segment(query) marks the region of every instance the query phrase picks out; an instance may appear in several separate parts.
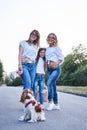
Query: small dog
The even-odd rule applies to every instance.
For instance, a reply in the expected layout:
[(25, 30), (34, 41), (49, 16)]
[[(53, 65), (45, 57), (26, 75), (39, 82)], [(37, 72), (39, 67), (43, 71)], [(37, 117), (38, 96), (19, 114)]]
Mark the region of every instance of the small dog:
[(44, 111), (43, 110), (39, 102), (36, 101), (33, 94), (33, 91), (26, 89), (24, 90), (23, 90), (20, 101), (21, 102), (24, 104), (24, 110), (25, 108), (24, 115), (25, 116), (22, 116), (18, 119), (21, 121), (34, 122), (41, 121), (45, 121), (46, 120)]

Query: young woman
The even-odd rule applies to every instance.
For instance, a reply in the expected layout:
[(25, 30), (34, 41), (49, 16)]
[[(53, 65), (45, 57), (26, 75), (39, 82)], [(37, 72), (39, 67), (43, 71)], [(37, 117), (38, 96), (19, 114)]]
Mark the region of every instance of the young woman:
[(43, 107), (44, 107), (43, 102), (44, 104), (44, 82), (45, 68), (45, 53), (46, 49), (44, 48), (40, 48), (38, 51), (38, 53), (36, 59), (36, 70), (35, 83), (35, 97), (37, 100), (37, 89), (39, 86), (39, 91), (40, 103), (42, 106)]
[(46, 54), (47, 68), (47, 80), (48, 94), (48, 98), (49, 102), (47, 106), (47, 110), (57, 109), (58, 111), (60, 108), (58, 102), (58, 97), (56, 87), (56, 82), (59, 77), (61, 72), (60, 65), (63, 61), (64, 59), (64, 57), (61, 50), (57, 44), (58, 42), (57, 37), (54, 33), (50, 33), (47, 37), (47, 42), (49, 46), (46, 50)]
[(18, 68), (20, 71), (24, 71), (23, 72), (21, 76), (23, 85), (23, 89), (28, 89), (33, 90), (34, 88), (34, 82), (36, 70), (36, 66), (35, 61), (36, 57), (39, 44), (40, 36), (39, 32), (37, 30), (33, 30), (30, 34), (29, 38), (28, 40), (24, 40), (19, 43), (19, 47), (18, 62)]

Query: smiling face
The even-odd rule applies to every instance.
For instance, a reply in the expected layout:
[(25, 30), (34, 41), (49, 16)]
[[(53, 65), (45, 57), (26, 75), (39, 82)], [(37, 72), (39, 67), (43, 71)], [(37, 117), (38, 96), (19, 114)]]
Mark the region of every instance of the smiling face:
[(36, 40), (38, 36), (37, 35), (34, 31), (30, 34), (30, 38), (32, 42), (33, 41)]
[(47, 41), (50, 47), (52, 46), (56, 46), (57, 44), (57, 37), (54, 33), (50, 33), (47, 38)]
[(40, 34), (38, 30), (33, 30), (30, 34), (28, 40), (25, 41), (29, 43), (29, 44), (33, 44), (37, 46), (38, 47), (39, 47), (40, 39)]
[(40, 36), (39, 32), (37, 30), (33, 30), (30, 34), (29, 41), (32, 43), (38, 43), (39, 45)]
[(42, 59), (45, 55), (45, 50), (41, 50), (39, 53), (39, 55)]

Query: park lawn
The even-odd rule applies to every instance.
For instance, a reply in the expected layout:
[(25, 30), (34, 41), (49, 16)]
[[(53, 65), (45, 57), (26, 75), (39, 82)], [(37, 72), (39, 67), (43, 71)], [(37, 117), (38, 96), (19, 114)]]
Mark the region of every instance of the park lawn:
[(57, 90), (62, 91), (76, 93), (83, 94), (87, 94), (87, 86), (78, 86), (80, 87), (76, 86), (57, 86)]

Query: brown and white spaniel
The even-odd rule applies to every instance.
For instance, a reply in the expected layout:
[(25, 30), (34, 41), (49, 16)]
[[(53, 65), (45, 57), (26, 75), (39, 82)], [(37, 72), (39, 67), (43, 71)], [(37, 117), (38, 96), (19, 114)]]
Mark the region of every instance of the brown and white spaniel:
[(20, 103), (21, 101), (24, 105), (24, 110), (25, 108), (24, 115), (19, 118), (19, 121), (36, 122), (40, 120), (41, 121), (45, 121), (46, 120), (44, 111), (43, 110), (39, 102), (36, 101), (33, 94), (33, 91), (26, 89), (24, 90), (23, 91), (20, 99)]

